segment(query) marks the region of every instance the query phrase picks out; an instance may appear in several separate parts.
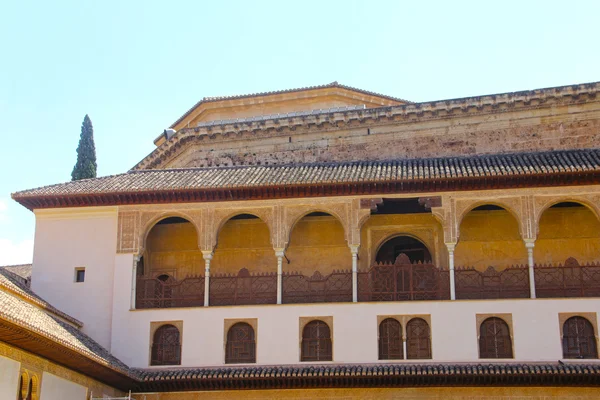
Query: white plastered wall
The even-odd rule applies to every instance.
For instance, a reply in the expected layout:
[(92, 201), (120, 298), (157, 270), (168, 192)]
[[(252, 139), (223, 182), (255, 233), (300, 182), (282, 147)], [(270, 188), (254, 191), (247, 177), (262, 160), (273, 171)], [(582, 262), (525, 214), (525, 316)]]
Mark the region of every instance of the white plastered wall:
[(1, 356), (0, 357), (0, 399), (15, 399), (19, 388), (19, 381), (20, 363), (11, 359)]
[(87, 388), (78, 384), (72, 382), (58, 377), (44, 371), (42, 379), (42, 385), (41, 389), (40, 400), (85, 400), (87, 395)]
[(224, 365), (224, 319), (258, 318), (257, 345), (257, 364), (299, 364), (299, 317), (333, 316), (333, 363), (378, 363), (377, 338), (377, 315), (431, 315), (433, 362), (479, 362), (476, 314), (512, 314), (514, 361), (541, 361), (554, 362), (562, 358), (562, 351), (558, 313), (591, 312), (597, 316), (600, 303), (597, 299), (545, 299), (454, 301), (423, 301), (388, 303), (337, 303), (302, 305), (280, 305), (180, 308), (174, 309), (129, 311), (133, 255), (120, 255), (116, 258), (113, 318), (113, 354), (132, 367), (149, 367), (150, 323), (157, 321), (183, 321), (182, 367), (215, 366)]
[[(117, 207), (89, 207), (85, 208), (55, 209), (36, 211), (36, 227), (32, 279), (32, 289), (43, 298), (59, 309), (76, 318), (84, 323), (83, 331), (105, 347), (110, 349), (113, 278), (117, 236)], [(85, 267), (85, 283), (75, 283), (75, 267)]]

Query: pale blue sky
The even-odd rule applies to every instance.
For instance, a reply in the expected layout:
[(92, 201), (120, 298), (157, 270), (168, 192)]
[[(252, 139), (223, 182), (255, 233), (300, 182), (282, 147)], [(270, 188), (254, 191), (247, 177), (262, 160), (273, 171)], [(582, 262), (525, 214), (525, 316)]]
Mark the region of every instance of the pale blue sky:
[(323, 84), (333, 81), (414, 101), (434, 100), (595, 81), (600, 80), (599, 23), (600, 1), (498, 1), (494, 2), (406, 1), (212, 1), (94, 1), (48, 2), (5, 1), (0, 4), (0, 124), (4, 140), (0, 150), (0, 265), (31, 261), (34, 226), (33, 214), (10, 199), (10, 192), (70, 180), (82, 119), (87, 112), (94, 124), (99, 176), (125, 172), (153, 149), (152, 139), (202, 97), (248, 93)]

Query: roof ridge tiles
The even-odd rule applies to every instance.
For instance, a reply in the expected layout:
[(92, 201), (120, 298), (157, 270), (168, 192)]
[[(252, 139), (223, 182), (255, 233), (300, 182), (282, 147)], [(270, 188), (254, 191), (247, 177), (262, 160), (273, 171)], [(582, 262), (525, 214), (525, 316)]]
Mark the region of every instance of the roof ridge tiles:
[(77, 196), (117, 193), (130, 193), (260, 187), (267, 186), (349, 184), (406, 180), (410, 181), (470, 178), (480, 178), (489, 176), (531, 175), (549, 173), (600, 172), (600, 148), (589, 149), (545, 151), (539, 152), (519, 152), (423, 158), (395, 159), (358, 161), (327, 161), (262, 165), (221, 166), (194, 168), (183, 168), (152, 170), (133, 170), (120, 174), (44, 186), (12, 193), (12, 198), (18, 201), (30, 197)]

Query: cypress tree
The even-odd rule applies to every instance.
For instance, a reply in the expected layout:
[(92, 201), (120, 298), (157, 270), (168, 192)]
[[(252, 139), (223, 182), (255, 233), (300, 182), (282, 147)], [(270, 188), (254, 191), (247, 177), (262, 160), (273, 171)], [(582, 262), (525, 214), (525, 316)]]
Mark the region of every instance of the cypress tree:
[(96, 156), (93, 134), (93, 128), (92, 123), (88, 115), (86, 114), (82, 123), (80, 139), (77, 149), (77, 161), (72, 172), (72, 179), (73, 181), (82, 179), (95, 178), (97, 169)]

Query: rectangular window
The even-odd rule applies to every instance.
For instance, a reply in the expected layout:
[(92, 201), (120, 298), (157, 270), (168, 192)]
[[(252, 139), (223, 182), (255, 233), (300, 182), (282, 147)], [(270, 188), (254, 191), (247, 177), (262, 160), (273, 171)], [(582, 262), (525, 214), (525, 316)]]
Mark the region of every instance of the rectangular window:
[(75, 281), (76, 283), (80, 283), (84, 282), (85, 278), (85, 268), (75, 268)]

